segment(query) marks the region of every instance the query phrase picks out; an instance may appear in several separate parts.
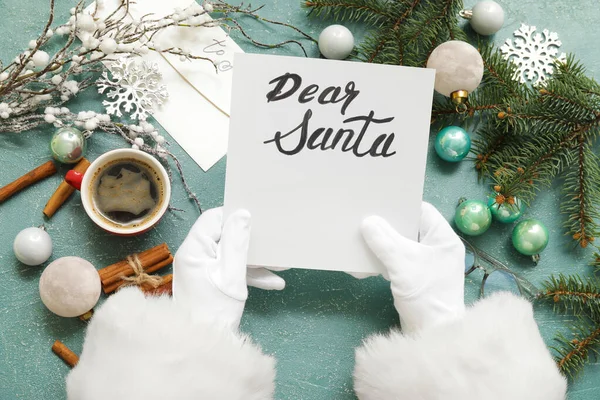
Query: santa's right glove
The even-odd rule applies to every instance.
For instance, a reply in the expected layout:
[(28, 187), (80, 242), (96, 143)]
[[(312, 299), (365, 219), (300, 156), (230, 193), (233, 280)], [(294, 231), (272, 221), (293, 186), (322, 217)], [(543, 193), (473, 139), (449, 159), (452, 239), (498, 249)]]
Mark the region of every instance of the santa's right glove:
[(563, 400), (566, 395), (566, 379), (562, 377), (541, 337), (529, 302), (509, 293), (499, 293), (480, 301), (465, 311), (464, 300), (464, 273), (465, 251), (463, 244), (440, 213), (430, 204), (423, 202), (419, 243), (405, 238), (380, 217), (369, 217), (364, 221), (362, 229), (365, 240), (387, 269), (396, 308), (400, 315), (402, 332), (394, 330), (385, 335), (377, 334), (367, 339), (356, 352), (355, 390), (360, 400)]
[(439, 212), (430, 203), (423, 203), (422, 207), (419, 243), (402, 236), (386, 221), (380, 217), (372, 216), (363, 221), (362, 230), (363, 236), (370, 248), (385, 266), (390, 281), (395, 306), (400, 316), (402, 328), (405, 333), (413, 332), (460, 317), (464, 312), (464, 270), (465, 248), (462, 242)]

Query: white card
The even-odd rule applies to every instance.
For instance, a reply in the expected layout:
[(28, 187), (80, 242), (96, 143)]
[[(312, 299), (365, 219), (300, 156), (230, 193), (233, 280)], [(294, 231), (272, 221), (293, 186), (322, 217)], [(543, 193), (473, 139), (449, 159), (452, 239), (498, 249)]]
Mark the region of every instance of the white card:
[[(157, 44), (175, 43), (179, 47), (191, 50), (192, 54), (210, 58), (217, 62), (217, 72), (210, 62), (200, 60), (192, 61), (180, 61), (178, 56), (151, 52), (143, 57), (146, 62), (158, 64), (163, 77), (162, 82), (168, 87), (169, 99), (151, 114), (205, 172), (224, 156), (227, 151), (231, 86), (234, 53), (243, 51), (220, 27), (187, 28), (183, 27), (171, 27), (153, 38)], [(169, 14), (177, 7), (184, 9), (195, 0), (139, 0), (130, 4), (128, 20), (152, 13), (153, 20)], [(104, 18), (117, 8), (122, 0), (105, 0), (103, 8), (95, 15), (100, 18)], [(96, 8), (94, 3), (85, 10), (91, 13)]]
[[(225, 211), (227, 215), (239, 208), (248, 209), (252, 215), (252, 231), (248, 260), (250, 265), (380, 273), (383, 268), (364, 242), (360, 232), (360, 224), (366, 216), (378, 215), (386, 219), (404, 236), (417, 239), (425, 171), (435, 70), (316, 59), (243, 54), (236, 54), (225, 193)], [(302, 123), (307, 116), (306, 142), (302, 144)], [(319, 128), (332, 128), (329, 138), (324, 140), (327, 130), (315, 135)], [(336, 141), (339, 129), (353, 130), (352, 139), (349, 131), (343, 131)]]

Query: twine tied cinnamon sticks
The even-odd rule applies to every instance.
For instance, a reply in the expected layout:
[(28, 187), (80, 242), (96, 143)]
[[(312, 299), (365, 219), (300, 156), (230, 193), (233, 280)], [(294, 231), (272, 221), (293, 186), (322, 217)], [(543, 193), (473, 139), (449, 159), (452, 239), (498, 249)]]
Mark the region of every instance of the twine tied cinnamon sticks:
[[(154, 288), (149, 282), (156, 281), (149, 275), (172, 263), (173, 257), (165, 242), (159, 245), (104, 268), (98, 271), (101, 281), (103, 290), (105, 294), (109, 294), (115, 291), (122, 286), (128, 284), (132, 284), (139, 285), (142, 289), (147, 288)], [(155, 277), (160, 280), (157, 287), (168, 282), (167, 279)]]
[(128, 286), (132, 285), (141, 286), (146, 284), (150, 286), (155, 289), (163, 283), (162, 277), (155, 275), (150, 275), (144, 272), (144, 269), (138, 256), (138, 254), (134, 254), (133, 256), (128, 256), (127, 259), (128, 265), (133, 269), (135, 276), (131, 277), (124, 276), (120, 278), (127, 282), (122, 285), (124, 286)]

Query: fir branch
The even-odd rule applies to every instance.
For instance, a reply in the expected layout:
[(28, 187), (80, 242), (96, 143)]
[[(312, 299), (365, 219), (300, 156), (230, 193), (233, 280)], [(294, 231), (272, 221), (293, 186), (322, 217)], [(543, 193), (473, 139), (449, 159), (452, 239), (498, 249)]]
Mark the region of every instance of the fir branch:
[[(521, 123), (528, 120), (533, 131), (528, 136), (528, 141), (520, 144), (518, 147), (512, 146), (503, 149), (489, 158), (495, 163), (494, 176), (495, 186), (500, 186), (504, 197), (515, 196), (528, 203), (533, 199), (542, 186), (548, 187), (556, 176), (570, 166), (578, 156), (577, 148), (582, 136), (592, 138), (597, 134), (600, 117), (585, 125), (579, 126), (569, 121), (560, 120), (563, 124), (556, 124), (553, 130), (547, 126), (544, 116), (529, 115), (525, 116), (522, 114), (516, 117), (512, 114), (507, 117), (519, 119)], [(516, 129), (518, 136), (526, 128), (513, 123), (512, 127)], [(588, 215), (596, 212), (588, 209)], [(561, 126), (562, 130), (556, 131), (557, 126)], [(565, 128), (573, 128), (567, 132)], [(545, 120), (543, 124), (538, 123)]]
[[(392, 36), (391, 47), (393, 48), (396, 41), (400, 43), (402, 42), (402, 38), (396, 34), (401, 23), (405, 21), (411, 14), (419, 4), (421, 0), (413, 0), (409, 7), (408, 7), (401, 13), (397, 19), (390, 17), (395, 20), (391, 28), (386, 31), (382, 38), (378, 42), (372, 51), (366, 51), (367, 47), (362, 48), (364, 53), (370, 53), (364, 62), (373, 63), (383, 50), (384, 46), (388, 40), (388, 35)], [(398, 62), (393, 64), (401, 65), (404, 58), (404, 51), (398, 54)], [(405, 46), (400, 45), (402, 49)]]
[(568, 234), (584, 248), (594, 241), (598, 234), (599, 229), (597, 221), (600, 216), (598, 212), (598, 202), (600, 198), (600, 161), (594, 153), (590, 144), (586, 142), (584, 136), (578, 136), (577, 163), (567, 172), (563, 187), (564, 199), (561, 203), (561, 213), (565, 214), (567, 218), (564, 224)]
[(576, 139), (581, 132), (577, 130), (572, 132), (559, 136), (560, 141), (552, 140), (548, 138), (533, 137), (521, 142), (519, 147), (505, 146), (497, 153), (492, 153), (489, 157), (490, 169), (493, 173), (494, 187), (500, 187), (500, 193), (506, 197), (518, 197), (528, 205), (542, 186), (548, 187), (556, 176), (567, 167), (572, 164), (574, 153), (570, 150), (576, 147)]
[(594, 252), (593, 259), (590, 263), (591, 266), (595, 268), (594, 269), (595, 274), (596, 274), (600, 273), (600, 253), (598, 252)]
[(567, 338), (562, 334), (558, 334), (555, 339), (559, 344), (553, 348), (557, 354), (555, 358), (560, 371), (573, 378), (584, 366), (589, 360), (590, 354), (597, 356), (600, 349), (600, 289), (598, 280), (594, 278), (583, 279), (577, 275), (566, 276), (561, 274), (557, 276), (551, 276), (549, 280), (544, 283), (544, 290), (538, 295), (538, 299), (552, 302), (556, 312), (566, 313), (578, 316), (578, 322), (573, 326), (572, 338)]
[(571, 275), (567, 276), (560, 274), (557, 276), (552, 276), (543, 284), (544, 290), (538, 295), (540, 300), (547, 300), (552, 302), (556, 312), (567, 313), (578, 316), (586, 316), (591, 318), (596, 321), (600, 321), (600, 289), (598, 280), (594, 278), (583, 279), (577, 275)]
[(557, 365), (563, 374), (567, 375), (572, 378), (576, 376), (590, 359), (590, 357), (597, 358), (600, 350), (600, 325), (591, 321), (582, 321), (579, 325), (573, 328), (573, 338), (569, 339), (560, 333), (555, 339), (558, 343), (558, 346), (553, 347), (557, 354), (555, 358)]
[(492, 173), (489, 162), (491, 157), (492, 157), (504, 147), (508, 143), (514, 141), (519, 141), (520, 139), (509, 134), (511, 133), (498, 129), (491, 129), (489, 124), (478, 130), (478, 135), (472, 142), (472, 151), (476, 156), (475, 163), (475, 167), (478, 172), (480, 178), (481, 178)]
[(331, 18), (340, 21), (352, 20), (355, 21), (362, 21), (374, 25), (378, 25), (385, 20), (394, 17), (389, 11), (386, 1), (360, 0), (307, 0), (302, 3), (305, 8), (310, 8), (310, 15), (327, 18)]
[(484, 63), (484, 76), (482, 82), (483, 87), (489, 88), (490, 86), (501, 89), (500, 96), (502, 98), (514, 100), (527, 100), (527, 96), (530, 92), (530, 87), (523, 85), (513, 79), (517, 68), (515, 64), (507, 62), (501, 52), (492, 44), (479, 45), (479, 50)]

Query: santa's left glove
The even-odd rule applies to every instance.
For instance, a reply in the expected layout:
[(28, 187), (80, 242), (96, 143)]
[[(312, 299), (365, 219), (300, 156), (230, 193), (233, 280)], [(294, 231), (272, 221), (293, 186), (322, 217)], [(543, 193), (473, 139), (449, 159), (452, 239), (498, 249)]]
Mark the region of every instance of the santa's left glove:
[[(67, 378), (67, 396), (69, 400), (122, 400), (206, 399), (259, 400), (274, 398), (275, 360), (265, 354), (248, 338), (237, 330), (247, 296), (247, 277), (246, 257), (250, 232), (250, 214), (245, 211), (235, 212), (223, 222), (222, 209), (213, 209), (206, 212), (199, 218), (176, 254), (174, 264), (173, 297), (147, 297), (135, 287), (123, 289), (109, 298), (97, 311), (89, 324), (80, 361)], [(283, 288), (283, 280), (266, 270), (252, 270), (257, 286), (269, 288)]]

